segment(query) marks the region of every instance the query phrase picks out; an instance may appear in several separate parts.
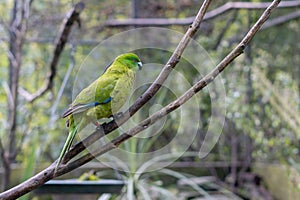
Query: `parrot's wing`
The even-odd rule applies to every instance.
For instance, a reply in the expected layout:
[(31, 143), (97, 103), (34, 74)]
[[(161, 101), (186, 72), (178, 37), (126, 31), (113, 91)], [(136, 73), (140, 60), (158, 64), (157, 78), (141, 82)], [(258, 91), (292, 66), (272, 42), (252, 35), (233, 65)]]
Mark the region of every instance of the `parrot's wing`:
[(89, 109), (90, 108), (103, 104), (105, 104), (111, 101), (112, 99), (112, 97), (108, 97), (107, 99), (102, 102), (94, 102), (86, 104), (78, 104), (71, 107), (66, 111), (63, 113), (62, 117), (64, 118), (72, 114), (75, 114), (83, 112)]
[(75, 114), (83, 112), (93, 107), (103, 104), (109, 103), (112, 99), (111, 94), (115, 86), (118, 79), (119, 78), (108, 76), (103, 75), (86, 88), (80, 92), (72, 104), (68, 109), (68, 110), (63, 113), (62, 117), (64, 118), (72, 114)]

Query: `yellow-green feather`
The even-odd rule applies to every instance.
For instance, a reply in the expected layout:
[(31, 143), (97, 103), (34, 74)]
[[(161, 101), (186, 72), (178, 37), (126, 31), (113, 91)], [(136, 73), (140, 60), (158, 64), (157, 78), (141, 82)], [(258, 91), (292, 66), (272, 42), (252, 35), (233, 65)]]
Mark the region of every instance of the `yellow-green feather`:
[(109, 67), (102, 76), (101, 76), (86, 88), (79, 93), (71, 105), (70, 109), (72, 110), (72, 107), (82, 104), (88, 104), (92, 102), (104, 102), (111, 97), (112, 99), (110, 102), (98, 105), (98, 106), (90, 108), (82, 112), (75, 114), (69, 114), (69, 133), (68, 137), (60, 154), (57, 164), (56, 169), (61, 162), (64, 155), (69, 150), (77, 132), (81, 131), (83, 128), (93, 121), (103, 118), (107, 118), (111, 116), (118, 111), (123, 106), (127, 99), (132, 89), (133, 83), (135, 78), (135, 74), (138, 68), (137, 63), (141, 61), (135, 54), (129, 53), (127, 54), (123, 54), (117, 57), (113, 63)]

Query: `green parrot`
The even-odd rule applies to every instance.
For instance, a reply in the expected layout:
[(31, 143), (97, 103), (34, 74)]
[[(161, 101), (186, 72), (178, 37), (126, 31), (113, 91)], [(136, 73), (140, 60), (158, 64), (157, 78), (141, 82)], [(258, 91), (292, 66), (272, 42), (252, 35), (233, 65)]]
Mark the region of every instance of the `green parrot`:
[(70, 148), (76, 134), (90, 123), (97, 124), (97, 120), (103, 118), (108, 118), (119, 111), (126, 101), (132, 89), (136, 72), (142, 67), (142, 63), (139, 57), (133, 53), (126, 53), (118, 56), (100, 77), (79, 93), (66, 112), (63, 113), (62, 117), (64, 118), (69, 117), (66, 124), (69, 129), (69, 134), (58, 159), (56, 169), (60, 164), (63, 157)]

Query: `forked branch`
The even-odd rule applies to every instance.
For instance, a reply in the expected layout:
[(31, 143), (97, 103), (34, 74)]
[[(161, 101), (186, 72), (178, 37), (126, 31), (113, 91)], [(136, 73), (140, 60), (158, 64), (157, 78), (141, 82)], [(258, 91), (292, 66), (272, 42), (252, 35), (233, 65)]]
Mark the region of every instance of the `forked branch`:
[(46, 78), (45, 84), (33, 94), (30, 93), (26, 90), (22, 88), (19, 89), (20, 94), (25, 97), (26, 101), (32, 102), (43, 95), (53, 87), (54, 77), (55, 79), (56, 74), (56, 70), (59, 59), (62, 52), (68, 39), (72, 27), (75, 21), (76, 23), (77, 21), (80, 27), (80, 21), (79, 16), (81, 12), (84, 8), (84, 4), (81, 2), (79, 2), (72, 8), (66, 16), (60, 29), (59, 33), (56, 38), (54, 42), (55, 46), (49, 66), (50, 66), (50, 70)]

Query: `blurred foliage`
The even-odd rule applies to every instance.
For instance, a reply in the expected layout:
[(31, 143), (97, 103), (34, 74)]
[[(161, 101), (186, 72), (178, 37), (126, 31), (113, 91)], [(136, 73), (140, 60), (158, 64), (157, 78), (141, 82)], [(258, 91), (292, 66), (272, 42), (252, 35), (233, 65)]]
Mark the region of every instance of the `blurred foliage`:
[[(274, 198), (279, 199), (284, 199), (291, 200), (299, 198), (300, 193), (300, 189), (299, 180), (300, 178), (298, 169), (292, 164), (291, 162), (292, 166), (284, 166), (276, 164), (267, 165), (265, 164), (254, 164), (252, 170), (259, 175), (264, 178), (265, 182), (265, 184), (268, 188), (268, 190), (272, 192)], [(286, 187), (282, 187), (283, 184)], [(273, 175), (276, 174), (276, 176)]]
[[(259, 31), (251, 43), (250, 53), (246, 51), (245, 55), (240, 57), (221, 75), (226, 91), (226, 114), (223, 132), (218, 143), (205, 160), (215, 160), (231, 161), (231, 147), (230, 138), (234, 133), (239, 139), (238, 150), (238, 160), (243, 160), (250, 150), (252, 162), (256, 161), (280, 163), (288, 163), (288, 158), (299, 162), (300, 97), (300, 61), (299, 18), (281, 25)], [(97, 44), (104, 39), (133, 27), (114, 28), (104, 27), (106, 19), (124, 19), (132, 17), (133, 13), (132, 4), (135, 1), (123, 0), (103, 1), (87, 0), (85, 9), (81, 16), (81, 29), (74, 25), (69, 42), (75, 46), (75, 54), (76, 66), (69, 79), (57, 108), (51, 113), (52, 107), (70, 63), (71, 45), (67, 45), (60, 59), (57, 69), (54, 88), (32, 104), (27, 102), (20, 94), (18, 108), (18, 143), (19, 153), (17, 161), (30, 171), (35, 169), (33, 162), (39, 163), (52, 162), (58, 155), (67, 135), (67, 131), (64, 125), (64, 120), (60, 119), (60, 115), (72, 100), (73, 84), (76, 78), (76, 73), (84, 59)], [(23, 49), (23, 60), (20, 75), (20, 87), (24, 88), (33, 93), (44, 83), (53, 48), (53, 42), (65, 15), (76, 1), (64, 0), (45, 1), (33, 1), (28, 23), (28, 30), (26, 36), (26, 42)], [(249, 28), (261, 14), (260, 10), (240, 10), (235, 13), (231, 11), (204, 24), (204, 29), (196, 34), (195, 40), (200, 43), (209, 54), (210, 58), (214, 63), (218, 63), (241, 39)], [(8, 61), (7, 57), (8, 39), (8, 34), (5, 28), (9, 21), (13, 4), (11, 0), (6, 0), (0, 6), (0, 11), (2, 15), (0, 25), (0, 78), (1, 82), (0, 97), (0, 137), (7, 141), (5, 134), (7, 110), (7, 101)], [(201, 5), (198, 0), (179, 0), (157, 1), (145, 0), (140, 2), (138, 16), (143, 17), (155, 17), (178, 18), (194, 16)], [(159, 133), (149, 139), (133, 139), (120, 147), (132, 152), (146, 152), (161, 148), (173, 138), (172, 134), (177, 133), (180, 119), (178, 113), (174, 112), (166, 118), (163, 127), (159, 129)], [(211, 113), (211, 93), (205, 89), (198, 96), (199, 110), (195, 110), (193, 106), (185, 107), (187, 113), (197, 113), (201, 116), (200, 127), (195, 141), (189, 150), (198, 152), (209, 124)], [(144, 106), (142, 110), (132, 119), (136, 123), (176, 98), (175, 94), (167, 88), (162, 88), (156, 96)], [(142, 50), (138, 50), (143, 56), (143, 63), (165, 63), (170, 56), (170, 52)], [(176, 68), (180, 73), (184, 74), (190, 84), (202, 78), (188, 61), (182, 60)], [(182, 94), (186, 90), (179, 87), (180, 83), (176, 77), (170, 81), (177, 92)], [(144, 86), (137, 90), (130, 101), (131, 104), (148, 87)], [(290, 12), (294, 9), (278, 9), (272, 17), (279, 16)], [(222, 0), (213, 2), (210, 9), (223, 5), (226, 1)], [(171, 29), (184, 33), (187, 27), (170, 26)], [(159, 73), (160, 68), (146, 71), (154, 77)], [(128, 166), (136, 169), (134, 156)], [(33, 173), (27, 171), (22, 177), (26, 178)], [(99, 67), (99, 75), (104, 71), (105, 66)], [(155, 129), (155, 125), (147, 131), (145, 135)], [(231, 23), (224, 29), (229, 19), (233, 19)], [(189, 126), (199, 123), (191, 121)], [(120, 134), (117, 132), (108, 137)], [(217, 91), (212, 91), (217, 95)]]

